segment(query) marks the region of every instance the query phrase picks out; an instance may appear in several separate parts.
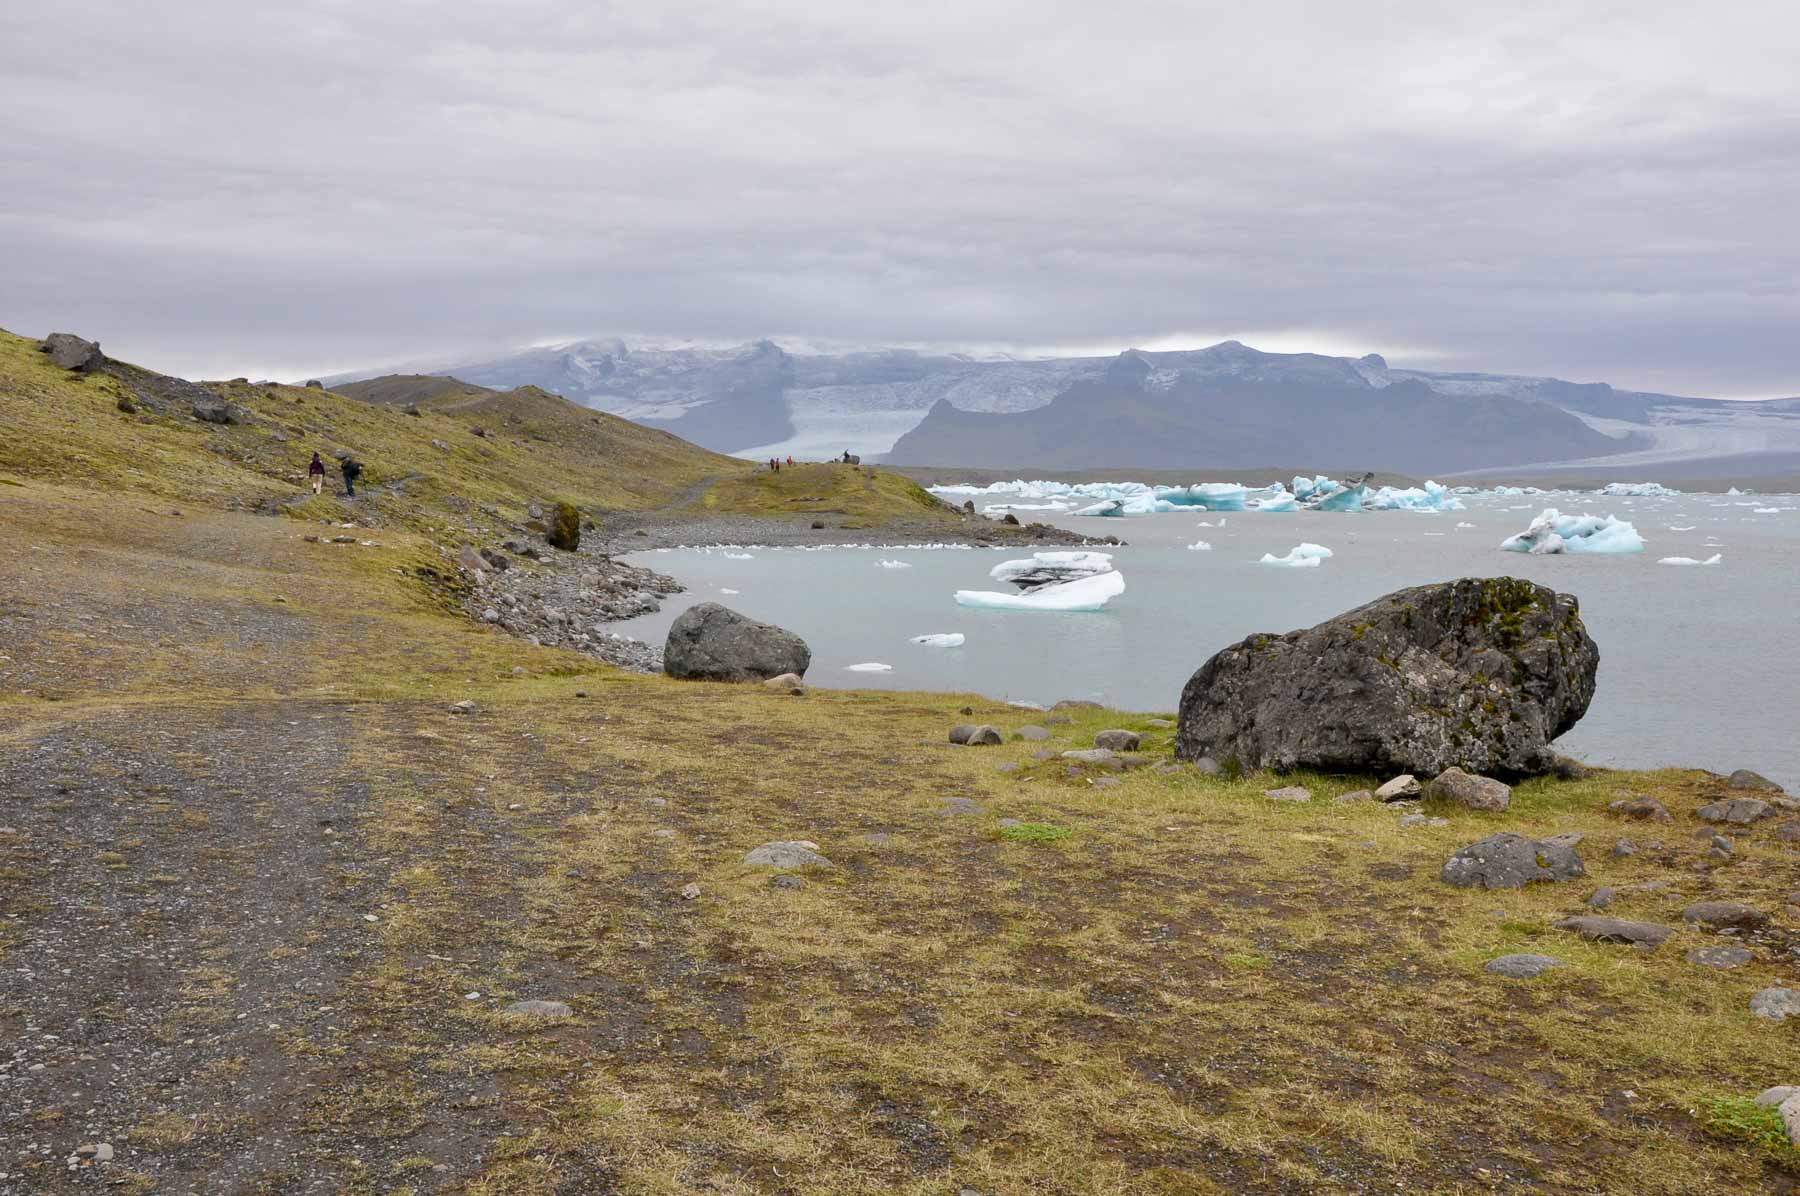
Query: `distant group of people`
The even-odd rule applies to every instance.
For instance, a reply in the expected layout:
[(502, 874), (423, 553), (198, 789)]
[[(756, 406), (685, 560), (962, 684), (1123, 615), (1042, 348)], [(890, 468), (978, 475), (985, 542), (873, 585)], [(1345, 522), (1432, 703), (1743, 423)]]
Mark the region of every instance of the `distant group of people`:
[[(780, 458), (771, 458), (768, 463), (772, 473), (778, 473), (783, 467), (783, 460)], [(794, 458), (790, 455), (785, 460), (785, 464), (790, 467), (794, 465)]]
[[(355, 498), (354, 484), (364, 468), (353, 457), (345, 456), (342, 460), (340, 466), (345, 488), (346, 497)], [(309, 479), (313, 493), (317, 495), (322, 493), (326, 474), (326, 468), (318, 452), (314, 451), (308, 467)]]

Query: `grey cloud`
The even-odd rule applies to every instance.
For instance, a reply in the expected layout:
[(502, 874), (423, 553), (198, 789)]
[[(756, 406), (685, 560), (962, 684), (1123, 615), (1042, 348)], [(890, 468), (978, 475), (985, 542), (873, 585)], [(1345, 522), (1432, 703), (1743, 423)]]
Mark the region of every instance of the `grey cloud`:
[(1180, 4), (887, 6), (823, 5), (356, 4), (302, 0), (277, 7), (200, 0), (176, 6), (58, 5), (58, 21), (84, 31), (78, 53), (44, 53), (40, 24), (0, 15), (0, 149), (9, 165), (0, 197), (0, 324), (25, 332), (71, 327), (150, 364), (197, 374), (296, 374), (399, 360), (470, 356), (548, 335), (621, 331), (712, 339), (805, 337), (868, 344), (1094, 346), (1266, 331), (1377, 351), (1432, 367), (1556, 373), (1648, 389), (1727, 395), (1800, 393), (1791, 329), (1800, 324), (1800, 242), (1788, 210), (1800, 188), (1800, 20), (1787, 4), (1739, 3), (1722, 15), (1675, 4), (1497, 5), (1263, 3), (1211, 12)]

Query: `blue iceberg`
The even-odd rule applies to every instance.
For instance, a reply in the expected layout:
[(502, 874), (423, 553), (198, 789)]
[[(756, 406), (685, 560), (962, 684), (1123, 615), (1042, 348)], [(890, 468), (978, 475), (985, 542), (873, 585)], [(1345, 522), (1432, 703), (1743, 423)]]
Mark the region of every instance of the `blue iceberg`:
[(1535, 554), (1626, 554), (1644, 551), (1645, 543), (1633, 525), (1610, 515), (1562, 515), (1556, 508), (1546, 508), (1534, 519), (1526, 531), (1508, 538), (1500, 544), (1503, 550)]

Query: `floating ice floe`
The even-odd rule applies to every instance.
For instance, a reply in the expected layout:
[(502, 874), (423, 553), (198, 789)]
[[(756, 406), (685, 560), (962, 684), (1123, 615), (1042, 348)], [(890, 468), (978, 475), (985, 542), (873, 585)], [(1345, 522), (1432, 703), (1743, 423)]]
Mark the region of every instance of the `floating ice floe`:
[(1682, 566), (1709, 566), (1718, 565), (1722, 559), (1722, 554), (1715, 554), (1703, 560), (1682, 556), (1675, 556), (1660, 558), (1657, 563), (1661, 565)]
[(1758, 507), (1753, 509), (1753, 513), (1760, 514), (1770, 514), (1779, 513), (1781, 509), (1776, 507)]
[(881, 559), (877, 563), (877, 567), (888, 569), (902, 569), (914, 567), (909, 562), (898, 560)]
[(1455, 525), (1457, 529), (1472, 529), (1476, 527), (1476, 525), (1470, 522), (1462, 521)]
[(1295, 495), (1277, 483), (1248, 500), (1249, 509), (1263, 513), (1286, 513), (1296, 511), (1299, 505)]
[(1668, 529), (1673, 532), (1684, 532), (1696, 530), (1697, 525), (1670, 525)]
[(1596, 492), (1599, 496), (1612, 497), (1672, 497), (1679, 496), (1681, 492), (1653, 482), (1614, 482), (1604, 486)]
[(876, 662), (866, 662), (845, 666), (845, 671), (871, 673), (892, 671), (892, 665)]
[(734, 589), (725, 587), (721, 587), (719, 593), (727, 595), (738, 595), (741, 591)]
[(1364, 494), (1362, 507), (1375, 510), (1452, 511), (1465, 509), (1464, 505), (1450, 489), (1437, 482), (1429, 480), (1421, 487), (1399, 488), (1384, 486), (1372, 493)]
[(1111, 553), (1073, 550), (1040, 552), (1029, 558), (1004, 561), (992, 568), (989, 574), (991, 579), (1010, 583), (1026, 591), (1105, 573), (1113, 570)]
[(755, 559), (752, 553), (742, 553), (727, 551), (723, 555), (726, 559), (739, 560), (746, 560)]
[(1209, 551), (1213, 548), (1210, 543), (1202, 539), (1195, 542), (1187, 546), (1189, 550), (1196, 551)]
[(1532, 522), (1526, 531), (1507, 538), (1501, 545), (1504, 550), (1535, 554), (1623, 554), (1643, 551), (1645, 544), (1633, 524), (1610, 515), (1562, 515), (1556, 508), (1545, 508)]
[(1323, 559), (1330, 558), (1333, 554), (1330, 548), (1308, 542), (1299, 545), (1289, 551), (1285, 556), (1277, 557), (1271, 553), (1265, 553), (1258, 563), (1265, 565), (1292, 567), (1318, 567)]
[(962, 646), (965, 642), (965, 636), (961, 633), (934, 633), (911, 637), (910, 642), (923, 646), (947, 648)]
[(1125, 591), (1124, 576), (1114, 570), (1060, 583), (1044, 585), (1020, 594), (997, 592), (958, 590), (953, 598), (959, 606), (998, 610), (1076, 612), (1101, 610), (1113, 598)]

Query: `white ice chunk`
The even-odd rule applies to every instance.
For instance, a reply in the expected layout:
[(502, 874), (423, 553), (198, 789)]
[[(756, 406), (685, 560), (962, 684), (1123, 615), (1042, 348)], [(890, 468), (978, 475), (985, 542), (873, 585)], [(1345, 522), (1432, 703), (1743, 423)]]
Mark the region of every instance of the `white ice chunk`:
[(1679, 496), (1681, 492), (1653, 482), (1614, 482), (1606, 485), (1595, 493), (1608, 497), (1670, 497)]
[(1298, 504), (1295, 496), (1278, 483), (1248, 501), (1252, 510), (1264, 513), (1284, 513), (1296, 511)]
[(990, 570), (990, 578), (997, 581), (1009, 582), (1023, 590), (1029, 590), (1113, 571), (1111, 553), (1074, 550), (1034, 553), (1031, 558), (1003, 561)]
[(1644, 551), (1644, 542), (1632, 524), (1610, 515), (1562, 515), (1556, 508), (1545, 508), (1526, 531), (1508, 538), (1500, 545), (1504, 550), (1535, 554), (1621, 554)]
[(721, 587), (719, 592), (722, 594), (731, 595), (736, 595), (740, 593), (740, 591), (732, 588)]
[(871, 673), (892, 671), (892, 665), (876, 662), (865, 662), (846, 666), (844, 671), (849, 671)]
[(1753, 509), (1753, 513), (1760, 514), (1768, 514), (1779, 513), (1780, 508), (1772, 507), (1758, 507)]
[(1675, 556), (1660, 558), (1657, 563), (1662, 565), (1681, 566), (1709, 566), (1718, 565), (1722, 559), (1721, 554), (1716, 554), (1703, 560), (1682, 556)]
[(902, 569), (914, 567), (908, 562), (898, 560), (880, 559), (877, 564), (878, 567), (886, 569)]
[(744, 560), (755, 559), (752, 553), (740, 553), (727, 551), (723, 554), (726, 559), (739, 560)]
[(1095, 611), (1103, 609), (1112, 598), (1124, 592), (1125, 580), (1118, 571), (1109, 571), (1056, 584), (1042, 586), (1021, 594), (962, 590), (956, 591), (954, 597), (957, 604), (968, 607), (999, 610), (1028, 611)]
[(1318, 567), (1323, 559), (1330, 558), (1333, 554), (1329, 548), (1308, 542), (1304, 542), (1292, 549), (1283, 558), (1267, 553), (1260, 559), (1259, 564), (1289, 567)]
[(1209, 551), (1213, 548), (1210, 543), (1202, 539), (1195, 542), (1187, 546), (1189, 550), (1198, 551)]
[(948, 648), (962, 646), (965, 642), (965, 636), (961, 633), (934, 633), (911, 637), (910, 642), (923, 646)]

